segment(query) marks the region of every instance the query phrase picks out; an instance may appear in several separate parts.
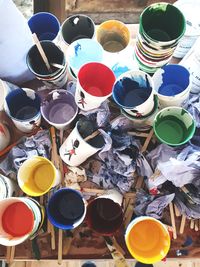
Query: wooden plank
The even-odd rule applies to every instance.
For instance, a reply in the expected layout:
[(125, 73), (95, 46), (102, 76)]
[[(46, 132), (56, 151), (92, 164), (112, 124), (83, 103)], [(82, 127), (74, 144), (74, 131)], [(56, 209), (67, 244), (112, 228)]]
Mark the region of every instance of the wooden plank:
[(44, 11), (48, 12), (49, 10), (49, 0), (34, 0), (33, 3), (33, 10), (34, 14), (40, 12), (44, 12)]
[[(122, 3), (122, 1), (118, 0), (101, 0), (103, 1), (95, 0), (86, 1), (84, 0), (75, 0), (77, 1), (71, 0), (72, 1), (66, 0), (65, 3), (65, 8), (66, 12), (67, 10), (75, 12), (93, 12), (95, 11), (101, 14), (103, 12), (113, 12), (114, 9), (116, 13), (129, 12), (133, 13), (137, 11), (141, 12), (145, 7), (153, 3), (157, 2), (157, 0), (150, 0), (152, 1), (144, 0), (127, 0)], [(174, 3), (175, 1), (173, 0), (169, 0), (165, 2)]]
[[(58, 19), (62, 22), (71, 15), (76, 14), (85, 14), (89, 16), (93, 19), (95, 23), (100, 23), (106, 20), (113, 19), (117, 19), (125, 23), (138, 23), (140, 15), (144, 8), (149, 5), (158, 1), (154, 0), (127, 0), (122, 3), (120, 0), (101, 0), (103, 1), (95, 0), (86, 1), (84, 0), (48, 0), (44, 1), (40, 1), (48, 3), (48, 11), (51, 12), (58, 17)], [(39, 0), (34, 0), (39, 7), (36, 9), (41, 9), (40, 5), (36, 2), (40, 2)], [(169, 0), (164, 2), (174, 3), (176, 0)], [(47, 8), (43, 2), (45, 9)]]

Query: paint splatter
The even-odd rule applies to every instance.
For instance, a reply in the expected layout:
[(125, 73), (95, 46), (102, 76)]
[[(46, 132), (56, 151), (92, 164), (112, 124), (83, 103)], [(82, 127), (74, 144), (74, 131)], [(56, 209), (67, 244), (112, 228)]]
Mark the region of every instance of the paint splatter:
[(193, 239), (189, 236), (187, 236), (185, 241), (183, 245), (181, 246), (183, 247), (187, 247), (192, 245), (193, 243)]
[(81, 50), (81, 45), (78, 43), (77, 43), (74, 48), (75, 55), (78, 56), (78, 51)]
[(130, 70), (127, 66), (120, 66), (119, 63), (116, 63), (112, 68), (112, 70), (114, 73), (116, 77), (118, 77), (122, 74)]
[(182, 249), (183, 250), (178, 250), (177, 249), (176, 254), (179, 258), (179, 256), (187, 256), (188, 254), (188, 250)]

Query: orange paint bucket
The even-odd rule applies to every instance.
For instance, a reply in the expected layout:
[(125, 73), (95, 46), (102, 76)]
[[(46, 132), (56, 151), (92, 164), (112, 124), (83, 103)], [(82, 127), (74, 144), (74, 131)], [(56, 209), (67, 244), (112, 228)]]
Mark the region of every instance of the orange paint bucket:
[(148, 216), (141, 216), (130, 223), (126, 229), (125, 238), (126, 245), (130, 253), (136, 260), (145, 264), (153, 264), (160, 261), (165, 258), (170, 248), (170, 236), (168, 231), (164, 224), (163, 225), (160, 221)]

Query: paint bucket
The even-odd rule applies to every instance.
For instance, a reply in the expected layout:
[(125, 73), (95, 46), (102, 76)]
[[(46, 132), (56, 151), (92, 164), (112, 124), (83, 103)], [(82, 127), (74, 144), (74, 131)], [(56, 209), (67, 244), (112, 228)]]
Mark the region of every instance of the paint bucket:
[(124, 109), (125, 112), (131, 115), (139, 117), (144, 116), (151, 112), (154, 106), (154, 87), (152, 79), (148, 74), (141, 71), (130, 71), (121, 75), (116, 81), (113, 87), (113, 91), (112, 95), (114, 100), (120, 108)]
[(10, 141), (10, 133), (8, 129), (4, 124), (0, 123), (0, 151), (1, 151), (7, 147), (9, 145)]
[(73, 81), (76, 82), (77, 81), (77, 77), (73, 71), (68, 64), (68, 77), (69, 81)]
[(33, 156), (23, 162), (19, 169), (17, 177), (18, 183), (22, 191), (27, 194), (27, 195), (36, 197), (39, 196), (46, 194), (53, 186), (54, 188), (57, 178), (57, 171), (51, 161), (43, 157), (37, 156)]
[(40, 98), (35, 91), (27, 88), (20, 88), (12, 91), (6, 96), (4, 103), (4, 107), (5, 111), (10, 118), (18, 129), (23, 132), (30, 132), (40, 125), (41, 119), (40, 106), (40, 102), (41, 102)]
[(104, 50), (104, 58), (103, 63), (109, 67), (114, 73), (117, 78), (123, 73), (130, 70), (138, 68), (136, 62), (134, 61), (133, 50), (130, 44), (130, 32), (127, 26), (123, 22), (116, 20), (107, 20), (99, 25), (97, 29), (97, 34), (96, 36), (97, 40), (102, 46)]
[(199, 50), (200, 42), (200, 37), (199, 37), (193, 46), (185, 56), (180, 62), (179, 64), (185, 67), (190, 72), (191, 80), (191, 92), (194, 93), (199, 93), (200, 91), (200, 54)]
[(83, 221), (85, 217), (86, 211), (86, 202), (78, 191), (71, 189), (67, 188), (63, 188), (55, 192), (51, 197), (48, 203), (47, 210), (47, 215), (50, 222), (56, 227), (60, 229), (66, 230), (70, 230), (75, 228), (80, 225)]
[(103, 58), (103, 49), (101, 45), (96, 41), (91, 39), (86, 38), (84, 39), (80, 39), (70, 44), (67, 50), (67, 58), (69, 66), (77, 77), (79, 69), (84, 65), (84, 64), (92, 62), (102, 62)]
[(186, 21), (186, 31), (183, 37), (177, 47), (173, 55), (174, 57), (179, 58), (183, 58), (191, 48), (197, 39), (200, 35), (200, 23), (199, 14), (200, 4), (198, 0), (178, 0), (180, 1), (176, 1), (173, 5), (177, 7), (182, 12), (185, 17)]
[(85, 111), (86, 111), (97, 108), (112, 94), (112, 88), (115, 81), (115, 76), (114, 74), (108, 67), (101, 63), (91, 62), (93, 63), (88, 63), (81, 67), (78, 74), (78, 79), (76, 88), (75, 99), (77, 106), (81, 109)]
[(186, 110), (180, 107), (169, 107), (162, 109), (155, 117), (153, 126), (154, 132), (159, 141), (168, 145), (174, 146), (178, 146), (186, 143), (193, 137), (196, 127), (194, 120), (191, 114)]
[(59, 152), (60, 156), (65, 163), (71, 166), (78, 166), (82, 163), (88, 158), (96, 153), (103, 148), (103, 147), (105, 143), (104, 139), (102, 135), (98, 135), (95, 137), (85, 142), (84, 138), (88, 136), (92, 133), (87, 133), (87, 129), (91, 129), (91, 123), (88, 123), (88, 124), (87, 128), (83, 126), (78, 120), (75, 127), (61, 146)]
[(58, 129), (66, 129), (75, 118), (78, 112), (78, 108), (75, 102), (74, 97), (73, 95), (65, 90), (59, 89), (60, 90), (55, 90), (49, 93), (45, 99), (43, 101), (41, 105), (41, 113), (44, 118), (49, 124), (54, 126)]
[(98, 234), (102, 236), (108, 236), (113, 235), (119, 230), (123, 223), (123, 213), (121, 205), (122, 205), (123, 196), (117, 191), (115, 190), (108, 190), (106, 193), (94, 199), (88, 203), (86, 217), (86, 221), (89, 227)]
[(146, 216), (142, 216), (133, 220), (127, 227), (125, 235), (125, 239), (126, 245), (131, 255), (138, 261), (145, 264), (153, 264), (160, 261), (165, 258), (170, 248), (170, 236), (168, 231), (166, 227), (158, 220), (151, 217)]
[(61, 28), (59, 41), (59, 45), (64, 53), (66, 53), (68, 46), (73, 42), (80, 39), (87, 38), (91, 39), (94, 37), (95, 33), (95, 25), (92, 19), (89, 17), (85, 15), (81, 14), (76, 14), (78, 15), (73, 15), (68, 18), (62, 23)]
[(0, 174), (0, 200), (14, 196), (15, 196), (19, 189), (16, 182), (9, 178), (4, 176), (5, 175)]
[(29, 198), (23, 198), (23, 200), (31, 209), (34, 215), (34, 224), (33, 229), (29, 237), (31, 239), (35, 238), (41, 229), (42, 226), (44, 222), (45, 216), (45, 212), (44, 207), (39, 204), (35, 199)]
[(159, 103), (161, 104), (161, 107), (176, 106), (183, 106), (188, 100), (191, 87), (190, 78), (190, 74), (188, 70), (184, 67), (180, 65), (173, 64), (169, 64), (165, 66), (156, 71), (152, 78), (154, 83), (154, 88), (159, 99)]
[(19, 244), (23, 242), (31, 235), (34, 225), (34, 215), (32, 209), (22, 200), (25, 198), (19, 198), (14, 197), (10, 198), (4, 199), (0, 201), (0, 244), (6, 246), (14, 246)]
[(45, 40), (55, 41), (60, 29), (60, 23), (56, 16), (48, 12), (39, 12), (35, 14), (28, 20), (28, 25), (32, 33), (36, 33), (37, 36), (40, 41)]
[(155, 3), (145, 8), (140, 17), (139, 31), (137, 35), (136, 44), (134, 50), (134, 55), (140, 69), (148, 73), (153, 73), (159, 68), (163, 66), (169, 62), (172, 56), (174, 51), (185, 32), (185, 27), (186, 23), (183, 15), (179, 9), (172, 5), (167, 3), (162, 2), (160, 3)]
[[(40, 54), (36, 45), (32, 46), (28, 52), (26, 60), (27, 60), (27, 64), (31, 72), (35, 75), (37, 79), (41, 80), (45, 85), (51, 88), (55, 88), (56, 87), (61, 88), (66, 84), (67, 80), (67, 65), (64, 54), (59, 47), (55, 45), (52, 41), (41, 41), (40, 43), (46, 55), (50, 65), (51, 66), (52, 72), (49, 71), (46, 66)], [(53, 63), (56, 64), (63, 66), (60, 68), (56, 67), (52, 65)]]
[(153, 44), (157, 47), (170, 47), (176, 43), (184, 35), (186, 26), (185, 21), (184, 15), (182, 13), (179, 9), (172, 5), (167, 3), (162, 2), (160, 3), (155, 3), (145, 8), (140, 17), (140, 24), (139, 31), (149, 40), (151, 44)]
[(133, 128), (134, 128), (140, 131), (145, 131), (149, 130), (152, 126), (154, 121), (154, 119), (159, 110), (159, 106), (158, 97), (157, 95), (154, 95), (154, 106), (152, 111), (148, 114), (144, 116), (139, 117), (131, 115), (128, 113), (127, 113), (122, 109), (121, 108), (121, 113), (133, 123)]

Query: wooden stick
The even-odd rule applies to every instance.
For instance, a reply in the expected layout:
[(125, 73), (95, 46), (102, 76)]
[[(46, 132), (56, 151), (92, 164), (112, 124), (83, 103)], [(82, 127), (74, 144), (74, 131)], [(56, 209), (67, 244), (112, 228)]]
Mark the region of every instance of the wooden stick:
[(195, 226), (194, 227), (195, 231), (198, 231), (199, 230), (198, 221), (199, 220), (195, 220)]
[(173, 206), (172, 201), (169, 205), (170, 213), (171, 222), (173, 229), (173, 238), (176, 239), (177, 239), (177, 233), (176, 229), (175, 218)]
[(186, 216), (184, 213), (182, 216), (180, 228), (179, 233), (182, 234), (184, 233), (184, 231), (186, 220)]
[[(56, 136), (55, 128), (52, 126), (50, 129), (51, 139), (52, 143), (51, 158), (52, 161), (56, 168), (59, 169), (59, 158), (57, 153)], [(49, 220), (48, 219), (47, 226), (47, 231), (50, 232), (51, 236), (51, 249), (54, 250), (55, 250), (56, 247), (55, 232), (54, 226), (51, 224)], [(50, 198), (51, 194), (51, 192), (49, 192), (48, 195), (48, 199)]]
[(73, 237), (76, 230), (77, 229), (73, 230), (73, 236), (69, 236), (66, 238), (64, 238), (63, 243), (63, 254), (66, 255), (68, 254), (73, 240), (75, 238)]
[[(62, 243), (63, 243), (62, 237), (63, 239), (63, 234), (62, 229), (59, 229), (58, 238), (58, 264), (62, 264), (63, 247)], [(63, 163), (61, 158), (59, 155), (59, 167), (61, 174), (61, 179), (62, 177), (61, 183), (61, 187), (64, 186), (64, 182), (65, 178), (64, 173)], [(63, 137), (63, 130), (60, 130), (60, 143), (62, 143)]]
[(132, 198), (128, 201), (126, 211), (124, 213), (124, 225), (126, 229), (131, 220), (133, 214), (134, 208), (134, 206), (135, 198)]
[(153, 129), (152, 128), (148, 135), (148, 137), (147, 137), (143, 146), (141, 150), (142, 153), (146, 151), (152, 137), (154, 133)]
[(52, 70), (50, 66), (49, 62), (43, 49), (38, 38), (37, 39), (37, 35), (34, 33), (33, 32), (32, 36), (36, 46), (37, 46), (39, 52), (48, 70), (48, 71), (52, 73)]
[(144, 178), (143, 176), (138, 176), (137, 181), (135, 188), (136, 189), (138, 189), (143, 188)]
[[(99, 130), (94, 131), (91, 135), (90, 135), (84, 138), (84, 139), (86, 142), (91, 139), (95, 137), (101, 133)], [(111, 120), (110, 124), (111, 124), (117, 119), (118, 119), (119, 116), (117, 116), (117, 117), (112, 120)]]
[(11, 249), (10, 258), (10, 262), (11, 264), (14, 260), (15, 252), (15, 246), (12, 246)]
[(180, 217), (181, 215), (181, 214), (177, 206), (174, 204), (174, 208), (176, 217)]
[(55, 63), (51, 63), (51, 65), (57, 68), (62, 69), (65, 67), (66, 66), (64, 66), (60, 64)]
[(192, 218), (190, 224), (190, 229), (194, 229), (194, 220)]
[(51, 138), (52, 142), (51, 160), (52, 160), (56, 168), (58, 169), (59, 167), (60, 162), (59, 157), (57, 153), (56, 135), (55, 128), (52, 126), (50, 129)]
[(54, 226), (50, 223), (50, 227), (51, 237), (51, 249), (54, 250), (56, 249), (55, 234)]
[(125, 255), (125, 251), (123, 249), (119, 244), (114, 236), (112, 237), (111, 238), (113, 243), (117, 250), (123, 255)]
[(102, 194), (106, 193), (106, 190), (102, 189), (88, 188), (81, 188), (81, 191), (87, 193)]
[(42, 206), (44, 202), (44, 195), (42, 195), (41, 197), (40, 195), (39, 201)]
[(128, 134), (132, 136), (144, 137), (147, 138), (149, 134), (148, 133), (144, 133), (135, 131), (129, 131)]
[(91, 139), (95, 137), (101, 133), (99, 132), (101, 131), (97, 130), (90, 135), (83, 139), (86, 141), (86, 142)]
[(62, 263), (62, 251), (63, 253), (62, 248), (62, 243), (63, 233), (61, 229), (59, 229), (58, 234), (58, 264), (61, 265)]
[(60, 130), (60, 144), (64, 143), (63, 142), (64, 130)]
[(11, 248), (9, 245), (6, 249), (6, 263), (10, 263), (11, 252)]

